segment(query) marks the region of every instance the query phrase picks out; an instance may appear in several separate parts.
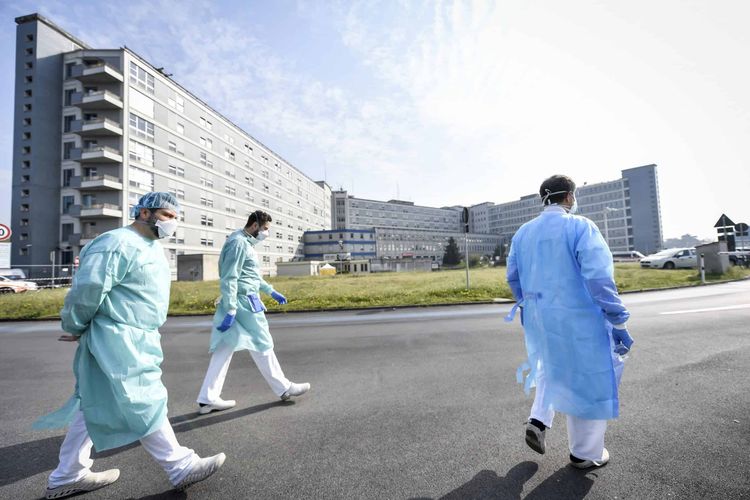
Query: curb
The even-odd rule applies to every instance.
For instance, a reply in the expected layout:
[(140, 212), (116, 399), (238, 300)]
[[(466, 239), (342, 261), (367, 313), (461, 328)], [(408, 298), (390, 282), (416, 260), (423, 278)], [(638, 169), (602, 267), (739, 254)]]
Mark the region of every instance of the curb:
[[(515, 299), (498, 298), (494, 298), (496, 299), (471, 302), (440, 303), (434, 304), (403, 305), (393, 306), (378, 306), (350, 308), (310, 309), (290, 311), (266, 311), (267, 315), (291, 314), (325, 312), (345, 312), (379, 310), (393, 310), (411, 308), (421, 308), (455, 306), (464, 306), (498, 304), (515, 303)], [(750, 276), (742, 278), (712, 282), (704, 284), (698, 283), (694, 285), (689, 285), (660, 288), (653, 288), (623, 291), (618, 294), (622, 295), (636, 293), (646, 293), (670, 290), (676, 290), (690, 288), (723, 284), (750, 280)], [(46, 318), (6, 319), (0, 319), (0, 323), (15, 322), (58, 321), (59, 317)], [(167, 318), (200, 317), (212, 316), (213, 313), (187, 313), (183, 314), (170, 314)]]

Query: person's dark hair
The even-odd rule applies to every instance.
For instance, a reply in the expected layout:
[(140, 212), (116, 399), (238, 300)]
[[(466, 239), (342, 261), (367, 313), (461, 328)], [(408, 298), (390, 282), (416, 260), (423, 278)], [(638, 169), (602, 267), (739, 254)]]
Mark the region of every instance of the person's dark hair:
[(256, 210), (256, 211), (252, 213), (249, 217), (245, 227), (248, 227), (257, 222), (259, 223), (259, 226), (262, 226), (269, 222), (272, 222), (272, 218), (270, 214), (260, 210)]
[[(563, 175), (555, 175), (548, 178), (541, 184), (539, 193), (543, 200), (545, 205), (563, 202), (568, 193), (574, 192), (576, 188), (576, 184), (570, 177)], [(551, 194), (547, 196), (550, 193), (558, 193), (556, 194)]]

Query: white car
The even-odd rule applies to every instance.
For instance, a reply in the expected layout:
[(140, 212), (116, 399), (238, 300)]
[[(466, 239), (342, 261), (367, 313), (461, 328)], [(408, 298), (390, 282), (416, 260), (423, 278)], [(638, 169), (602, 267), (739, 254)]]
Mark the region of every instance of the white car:
[(637, 251), (619, 251), (617, 252), (612, 252), (614, 262), (638, 262), (645, 257), (643, 254)]
[(19, 293), (38, 290), (38, 287), (36, 283), (28, 281), (10, 279), (6, 276), (0, 276), (0, 294), (5, 293)]
[(640, 260), (641, 267), (646, 268), (674, 269), (679, 268), (697, 268), (697, 256), (695, 248), (682, 248), (678, 249), (672, 249), (664, 250), (646, 257)]

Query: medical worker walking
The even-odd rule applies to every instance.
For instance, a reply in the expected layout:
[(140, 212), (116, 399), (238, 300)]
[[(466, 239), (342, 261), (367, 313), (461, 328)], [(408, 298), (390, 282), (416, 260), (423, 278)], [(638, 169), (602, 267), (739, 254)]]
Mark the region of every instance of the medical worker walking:
[(60, 340), (78, 342), (73, 368), (76, 379), (75, 394), (62, 409), (36, 421), (34, 428), (59, 428), (72, 421), (59, 453), (59, 464), (49, 477), (46, 498), (61, 498), (103, 487), (119, 479), (119, 469), (95, 473), (90, 470), (94, 460), (90, 458), (92, 446), (99, 452), (123, 446), (138, 440), (165, 471), (174, 486), (179, 490), (207, 478), (222, 466), (226, 456), (222, 453), (208, 458), (200, 458), (194, 451), (179, 444), (167, 417), (167, 391), (162, 382), (160, 365), (163, 358), (158, 329), (166, 320), (169, 302), (171, 275), (163, 248), (157, 240), (171, 236), (177, 224), (178, 202), (170, 193), (153, 192), (143, 195), (131, 214), (136, 220), (129, 226), (109, 231), (94, 239), (80, 252), (80, 265), (61, 312), (62, 328), (71, 335), (63, 335)]
[(309, 383), (292, 383), (285, 377), (274, 352), (274, 345), (265, 315), (265, 307), (258, 292), (266, 293), (280, 304), (286, 304), (287, 300), (262, 278), (260, 262), (255, 247), (268, 236), (272, 217), (265, 212), (259, 210), (251, 214), (244, 229), (237, 230), (229, 236), (222, 249), (219, 262), (221, 296), (214, 318), (209, 350), (212, 354), (207, 372), (197, 400), (201, 414), (228, 409), (236, 405), (235, 400), (224, 400), (220, 397), (230, 362), (235, 351), (248, 350), (260, 372), (275, 394), (283, 400), (306, 393), (311, 388)]
[(611, 253), (595, 224), (587, 218), (573, 215), (577, 211), (576, 185), (568, 176), (556, 175), (545, 180), (539, 190), (545, 208), (538, 217), (523, 225), (513, 237), (507, 265), (507, 280), (518, 303), (507, 320), (512, 320), (516, 308), (520, 306), (528, 359), (519, 369), (518, 381), (523, 382), (526, 369), (526, 393), (536, 384), (535, 396), (526, 430), (526, 443), (541, 455), (545, 452), (545, 430), (551, 427), (555, 412), (566, 413), (571, 465), (578, 468), (598, 467), (608, 463), (609, 455), (603, 444), (607, 421), (619, 416), (618, 387), (623, 365), (621, 356), (628, 352), (633, 342), (626, 328), (629, 313), (620, 299), (613, 277), (613, 261)]

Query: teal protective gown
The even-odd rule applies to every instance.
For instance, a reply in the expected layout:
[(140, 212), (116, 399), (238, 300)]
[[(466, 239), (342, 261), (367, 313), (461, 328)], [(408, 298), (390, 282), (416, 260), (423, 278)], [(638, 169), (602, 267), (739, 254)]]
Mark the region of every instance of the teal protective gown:
[(74, 397), (60, 410), (37, 421), (34, 428), (57, 428), (66, 425), (80, 405), (88, 431), (97, 452), (129, 444), (159, 429), (167, 413), (167, 392), (162, 382), (160, 365), (163, 358), (158, 329), (166, 320), (169, 302), (171, 276), (161, 243), (144, 238), (127, 226), (103, 234), (84, 247), (80, 255), (80, 265), (61, 312), (63, 330), (80, 337), (73, 367), (77, 383)]
[(546, 386), (543, 406), (547, 408), (586, 419), (614, 419), (619, 414), (618, 384), (623, 364), (612, 352), (611, 328), (613, 324), (623, 324), (630, 315), (619, 298), (613, 277), (613, 263), (610, 251), (595, 224), (586, 218), (569, 214), (558, 206), (549, 207), (538, 217), (522, 226), (513, 238), (507, 266), (508, 282), (521, 309), (528, 359), (519, 369), (518, 381), (523, 382), (523, 371), (529, 370), (526, 380), (527, 394), (533, 384), (538, 366), (543, 366)]
[[(269, 295), (275, 290), (262, 277), (260, 263), (254, 247), (258, 242), (256, 238), (249, 236), (243, 229), (230, 234), (222, 249), (219, 264), (221, 297), (213, 321), (213, 327), (209, 352), (213, 352), (221, 343), (225, 343), (235, 350), (247, 350), (263, 352), (274, 347), (263, 308), (254, 312), (247, 295), (262, 292)], [(217, 329), (229, 310), (237, 310), (235, 321), (227, 331), (222, 332)]]

